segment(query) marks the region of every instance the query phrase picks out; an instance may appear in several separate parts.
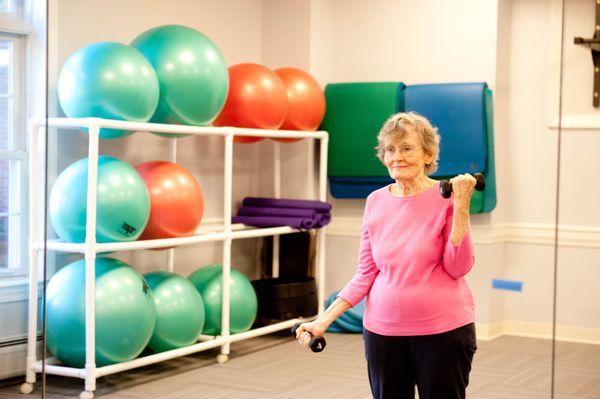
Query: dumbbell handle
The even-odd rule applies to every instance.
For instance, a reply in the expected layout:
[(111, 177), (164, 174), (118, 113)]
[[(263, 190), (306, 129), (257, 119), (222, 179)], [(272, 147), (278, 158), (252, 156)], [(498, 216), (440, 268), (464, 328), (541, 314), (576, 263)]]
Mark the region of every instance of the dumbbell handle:
[[(447, 180), (440, 180), (440, 194), (445, 198), (450, 198), (452, 191), (452, 184)], [(477, 182), (475, 186), (475, 190), (479, 191), (483, 191), (485, 188), (485, 179), (483, 173), (477, 173), (473, 175)]]
[[(323, 351), (326, 345), (326, 342), (324, 337), (320, 336), (313, 336), (307, 331), (311, 336), (311, 340), (309, 344), (309, 346), (313, 352), (317, 353)], [(296, 336), (296, 332), (297, 328), (301, 325), (301, 323), (297, 323), (291, 328), (291, 332), (294, 337)]]

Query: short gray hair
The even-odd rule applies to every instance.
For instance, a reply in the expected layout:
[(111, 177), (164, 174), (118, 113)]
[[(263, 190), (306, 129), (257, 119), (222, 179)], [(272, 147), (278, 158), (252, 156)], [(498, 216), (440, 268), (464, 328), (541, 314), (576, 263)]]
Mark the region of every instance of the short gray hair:
[(384, 147), (385, 141), (389, 138), (395, 140), (402, 139), (407, 133), (409, 129), (417, 133), (420, 138), (424, 152), (433, 158), (431, 163), (425, 165), (425, 173), (428, 175), (433, 173), (438, 169), (440, 137), (436, 128), (424, 117), (414, 112), (409, 112), (405, 113), (401, 112), (393, 115), (386, 120), (379, 132), (377, 136), (378, 144), (375, 148), (377, 152), (377, 156), (382, 163), (384, 162)]

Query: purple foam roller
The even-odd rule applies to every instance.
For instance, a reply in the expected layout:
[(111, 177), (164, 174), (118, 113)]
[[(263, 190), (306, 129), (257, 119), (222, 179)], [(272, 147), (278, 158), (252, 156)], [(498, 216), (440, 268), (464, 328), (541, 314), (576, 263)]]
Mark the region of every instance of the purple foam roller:
[(331, 211), (331, 204), (325, 202), (313, 200), (285, 199), (266, 198), (254, 197), (246, 197), (243, 201), (243, 206), (256, 207), (281, 208), (289, 208), (312, 209), (320, 213), (325, 213)]
[(232, 218), (232, 223), (242, 223), (248, 225), (259, 227), (289, 226), (294, 228), (307, 230), (315, 227), (315, 222), (312, 218), (293, 217), (271, 216), (251, 216), (239, 215)]

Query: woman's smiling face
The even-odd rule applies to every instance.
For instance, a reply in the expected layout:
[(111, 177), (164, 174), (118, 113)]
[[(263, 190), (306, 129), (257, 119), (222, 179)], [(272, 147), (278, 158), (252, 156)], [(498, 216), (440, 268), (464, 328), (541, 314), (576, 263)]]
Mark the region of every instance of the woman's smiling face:
[(401, 139), (394, 139), (391, 137), (385, 142), (384, 151), (384, 163), (391, 178), (397, 181), (406, 181), (415, 179), (417, 177), (425, 174), (425, 165), (432, 161), (432, 157), (424, 152), (422, 146), (421, 141), (417, 133), (410, 129), (406, 133)]

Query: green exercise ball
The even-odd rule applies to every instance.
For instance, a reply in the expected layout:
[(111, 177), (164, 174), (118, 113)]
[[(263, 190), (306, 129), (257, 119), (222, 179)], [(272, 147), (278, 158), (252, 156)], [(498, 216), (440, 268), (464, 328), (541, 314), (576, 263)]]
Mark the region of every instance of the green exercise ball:
[[(147, 224), (150, 213), (150, 198), (144, 181), (135, 169), (128, 164), (116, 158), (108, 156), (100, 156), (98, 160), (97, 191), (96, 242), (119, 242), (136, 240), (140, 236)], [(61, 173), (52, 187), (49, 204), (50, 219), (55, 230), (63, 241), (81, 243), (85, 241), (86, 226), (88, 157), (72, 163)]]
[[(110, 258), (97, 258), (95, 262), (95, 338), (96, 344), (95, 353), (97, 367), (130, 360), (138, 356), (146, 346), (152, 335), (156, 320), (155, 306), (152, 293), (141, 274), (123, 262)], [(60, 269), (51, 279), (47, 287), (46, 307), (47, 323), (47, 345), (49, 350), (67, 366), (80, 368), (85, 366), (85, 260), (79, 260)]]
[[(71, 55), (61, 68), (58, 83), (58, 93), (59, 101), (64, 112), (69, 118), (94, 117), (139, 122), (147, 122), (155, 112), (159, 98), (159, 85), (157, 76), (152, 66), (137, 49), (123, 44), (112, 42), (100, 42), (83, 47)], [(128, 135), (133, 132), (119, 129), (101, 129), (100, 137), (110, 139)]]
[[(152, 122), (203, 126), (211, 123), (220, 112), (226, 100), (229, 83), (229, 76), (225, 61), (219, 49), (209, 38), (195, 29), (178, 25), (167, 25), (151, 29), (141, 34), (132, 41), (131, 46), (139, 50), (154, 68), (157, 74), (160, 87), (160, 97), (156, 111), (152, 117)], [(181, 135), (161, 134), (167, 137), (176, 137)]]
[(190, 345), (196, 342), (203, 328), (205, 312), (203, 300), (198, 292), (188, 279), (175, 273), (164, 271), (146, 273), (144, 276), (153, 293), (157, 316), (155, 329), (148, 345), (155, 353)]
[[(221, 333), (222, 287), (222, 265), (212, 265), (201, 268), (192, 273), (188, 278), (194, 285), (202, 297), (205, 305), (205, 321), (203, 333), (209, 335), (217, 335)], [(246, 276), (242, 273), (232, 268), (230, 282), (230, 333), (234, 334), (249, 330), (254, 322), (257, 314), (257, 297), (252, 285)]]

